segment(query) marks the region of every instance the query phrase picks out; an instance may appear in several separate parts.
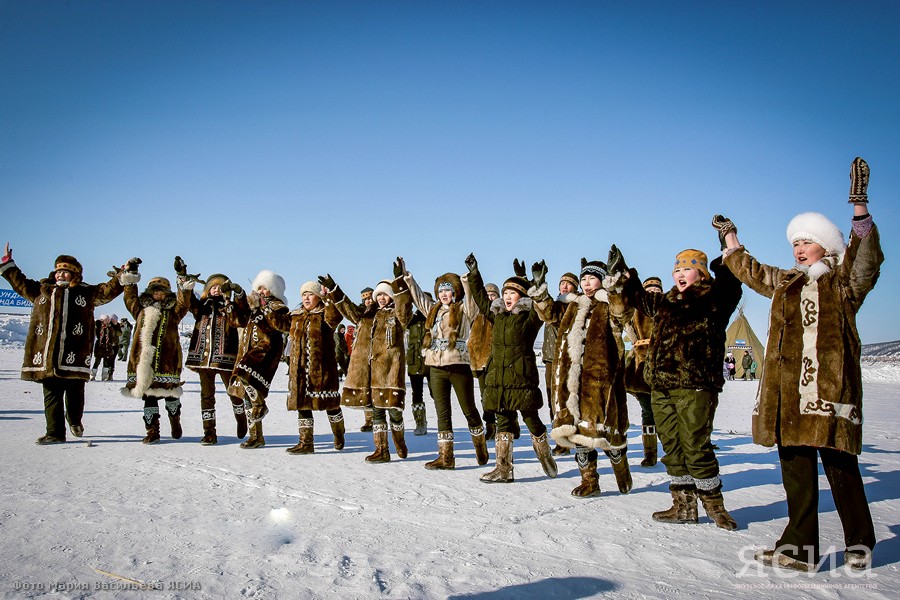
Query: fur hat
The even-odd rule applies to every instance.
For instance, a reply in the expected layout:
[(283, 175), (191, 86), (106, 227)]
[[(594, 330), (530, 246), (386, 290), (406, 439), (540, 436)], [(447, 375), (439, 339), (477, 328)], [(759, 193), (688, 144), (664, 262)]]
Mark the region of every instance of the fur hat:
[(487, 293), (493, 292), (498, 298), (501, 294), (501, 290), (496, 284), (492, 283), (488, 283), (484, 286)]
[(825, 250), (826, 254), (836, 256), (842, 260), (846, 247), (843, 235), (836, 225), (823, 215), (815, 212), (807, 212), (795, 216), (790, 222), (787, 227), (786, 233), (788, 241), (792, 244), (799, 240), (811, 241), (819, 245)]
[(652, 287), (656, 287), (661, 291), (663, 291), (662, 281), (660, 277), (652, 276), (645, 279), (643, 283), (643, 288), (646, 290)]
[(360, 294), (361, 296), (361, 300), (365, 301), (365, 300), (373, 297), (373, 294), (374, 290), (370, 287), (365, 287), (365, 288), (361, 290)]
[(376, 286), (372, 294), (373, 298), (377, 300), (377, 296), (380, 294), (385, 294), (393, 300), (394, 294), (390, 282), (385, 280), (381, 280)]
[(322, 287), (320, 283), (316, 281), (306, 281), (300, 288), (301, 300), (304, 293), (307, 292), (311, 293), (321, 299), (323, 296)]
[(531, 284), (524, 277), (514, 276), (506, 280), (503, 285), (503, 291), (509, 289), (519, 293), (522, 297), (527, 297), (527, 291)]
[(606, 264), (600, 261), (587, 261), (582, 258), (582, 263), (580, 275), (582, 278), (586, 275), (593, 275), (601, 280), (608, 274)]
[(710, 273), (708, 269), (708, 261), (707, 256), (704, 252), (694, 249), (687, 249), (677, 253), (673, 270), (680, 268), (693, 268), (701, 272), (707, 280), (711, 279)]
[(277, 298), (286, 304), (288, 304), (287, 298), (285, 294), (286, 285), (284, 279), (276, 273), (270, 270), (261, 270), (254, 279), (251, 285), (253, 291), (257, 290), (259, 286), (263, 286), (269, 291), (271, 295)]
[(119, 319), (117, 315), (115, 314), (111, 314), (109, 317), (111, 323), (116, 324), (119, 322)]
[(218, 285), (220, 286), (230, 279), (224, 274), (217, 273), (207, 277), (206, 283), (202, 292), (201, 297), (203, 299), (207, 298), (210, 290), (213, 286)]
[(83, 268), (79, 261), (74, 257), (70, 255), (59, 255), (56, 259), (54, 265), (54, 269), (50, 274), (50, 279), (54, 279), (56, 271), (65, 270), (71, 272), (73, 275), (71, 284), (77, 284), (82, 281)]
[(435, 297), (439, 297), (439, 292), (442, 287), (449, 287), (452, 291), (454, 295), (454, 302), (460, 302), (464, 296), (464, 291), (459, 276), (453, 273), (446, 273), (436, 278), (434, 287)]
[(172, 293), (171, 283), (167, 278), (161, 277), (153, 277), (148, 283), (145, 292), (151, 294), (158, 291), (164, 291), (162, 292)]
[(570, 272), (565, 272), (560, 278), (559, 283), (567, 282), (574, 286), (576, 290), (579, 288), (580, 284), (579, 278), (574, 275), (574, 274)]

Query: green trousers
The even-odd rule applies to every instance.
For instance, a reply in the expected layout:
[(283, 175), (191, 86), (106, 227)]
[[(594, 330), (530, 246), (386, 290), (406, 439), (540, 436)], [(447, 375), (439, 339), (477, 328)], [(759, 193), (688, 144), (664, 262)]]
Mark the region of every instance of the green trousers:
[(711, 417), (718, 403), (717, 393), (705, 390), (676, 389), (652, 392), (651, 401), (653, 413), (659, 439), (662, 444), (665, 455), (661, 461), (666, 467), (667, 473), (674, 479), (692, 478), (699, 489), (709, 490), (719, 486), (719, 465), (711, 444), (712, 421)]

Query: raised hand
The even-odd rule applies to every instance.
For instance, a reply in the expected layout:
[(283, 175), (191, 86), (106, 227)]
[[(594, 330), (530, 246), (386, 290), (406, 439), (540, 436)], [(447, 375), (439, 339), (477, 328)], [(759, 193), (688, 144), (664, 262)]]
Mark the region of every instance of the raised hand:
[(137, 272), (141, 263), (142, 265), (142, 260), (137, 257), (132, 257), (125, 263), (124, 268), (126, 271), (133, 272)]
[(610, 249), (607, 262), (607, 272), (611, 275), (627, 271), (627, 267), (623, 256), (620, 249), (614, 244), (613, 244)]
[(543, 259), (539, 262), (532, 263), (532, 274), (533, 276), (532, 283), (535, 288), (539, 288), (545, 282), (548, 269), (546, 263)]
[(518, 259), (514, 259), (513, 264), (513, 269), (516, 276), (525, 278), (527, 275), (526, 266), (524, 261), (519, 261)]
[(112, 265), (111, 270), (107, 272), (107, 276), (111, 278), (118, 277), (118, 276), (122, 271), (123, 273), (123, 268)]
[(337, 287), (334, 280), (330, 274), (327, 274), (323, 276), (318, 276), (318, 281), (328, 292), (333, 290)]
[(478, 269), (478, 265), (474, 253), (470, 253), (465, 259), (465, 264), (467, 268), (470, 273), (476, 272)]
[(12, 260), (12, 250), (10, 247), (9, 242), (7, 242), (5, 248), (4, 253), (2, 257), (2, 263), (5, 263), (11, 260)]
[(393, 266), (393, 274), (395, 279), (403, 276), (403, 271), (404, 271), (403, 267), (402, 258), (398, 257), (396, 261), (394, 261)]
[(174, 269), (177, 275), (184, 277), (187, 276), (187, 267), (185, 262), (180, 256), (176, 256), (174, 260)]
[(856, 157), (851, 164), (850, 175), (850, 182), (851, 180), (848, 202), (854, 204), (863, 204), (868, 203), (867, 192), (867, 188), (869, 181), (870, 170), (866, 161), (859, 157)]

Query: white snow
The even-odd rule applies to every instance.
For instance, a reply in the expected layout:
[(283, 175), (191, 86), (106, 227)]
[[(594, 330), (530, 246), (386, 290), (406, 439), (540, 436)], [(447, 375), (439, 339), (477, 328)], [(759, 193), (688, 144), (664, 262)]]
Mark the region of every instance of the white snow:
[[(239, 449), (224, 392), (219, 394), (219, 446), (202, 447), (197, 376), (185, 370), (184, 439), (172, 441), (164, 421), (162, 444), (144, 446), (141, 402), (120, 396), (124, 363), (117, 363), (117, 382), (88, 383), (84, 438), (42, 448), (32, 443), (45, 430), (40, 385), (19, 380), (22, 350), (0, 346), (0, 451), (5, 460), (0, 491), (0, 596), (7, 598), (588, 598), (607, 596), (619, 598), (894, 598), (900, 581), (898, 453), (897, 370), (866, 366), (865, 448), (861, 462), (878, 539), (873, 570), (860, 575), (835, 567), (810, 576), (756, 567), (752, 550), (772, 546), (787, 521), (776, 451), (753, 444), (749, 433), (756, 383), (730, 381), (721, 397), (714, 435), (725, 485), (726, 505), (741, 526), (735, 533), (718, 529), (703, 515), (697, 527), (653, 523), (649, 514), (671, 505), (664, 468), (641, 469), (640, 427), (632, 426), (630, 460), (635, 486), (629, 495), (618, 494), (607, 460), (600, 456), (602, 497), (582, 500), (569, 495), (580, 479), (572, 456), (560, 458), (558, 479), (544, 478), (526, 435), (515, 446), (515, 484), (485, 485), (477, 477), (493, 466), (479, 467), (461, 413), (454, 411), (457, 470), (446, 472), (425, 471), (422, 464), (436, 455), (435, 412), (428, 404), (429, 435), (413, 437), (411, 412), (407, 408), (409, 458), (378, 465), (365, 464), (364, 457), (372, 451), (371, 434), (358, 433), (363, 414), (344, 410), (348, 425), (347, 448), (333, 451), (326, 416), (316, 414), (316, 455), (290, 456), (283, 450), (297, 441), (296, 414), (285, 411), (286, 367), (279, 370), (265, 423), (267, 446), (256, 451)], [(824, 475), (820, 478), (821, 546), (836, 548), (829, 558), (839, 561), (843, 547), (841, 529)], [(632, 423), (639, 423), (639, 405), (629, 402)]]

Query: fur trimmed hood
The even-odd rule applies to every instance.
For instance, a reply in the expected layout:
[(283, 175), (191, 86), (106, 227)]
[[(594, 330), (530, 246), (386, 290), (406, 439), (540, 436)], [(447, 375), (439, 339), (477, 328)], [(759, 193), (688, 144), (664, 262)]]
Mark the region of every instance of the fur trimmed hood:
[(435, 298), (439, 297), (438, 291), (441, 284), (444, 283), (449, 283), (453, 290), (455, 303), (461, 302), (464, 296), (464, 290), (459, 275), (449, 272), (440, 276), (435, 279), (434, 290)]
[(285, 293), (286, 285), (283, 277), (271, 270), (261, 270), (254, 279), (251, 285), (251, 290), (254, 291), (261, 285), (268, 289), (271, 294), (280, 300), (285, 304), (289, 304)]

